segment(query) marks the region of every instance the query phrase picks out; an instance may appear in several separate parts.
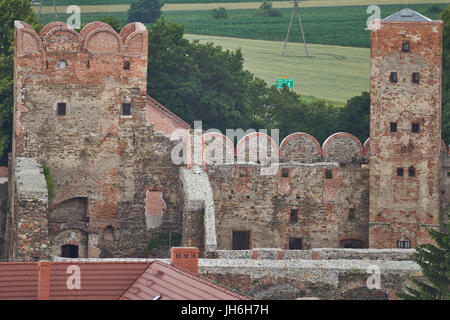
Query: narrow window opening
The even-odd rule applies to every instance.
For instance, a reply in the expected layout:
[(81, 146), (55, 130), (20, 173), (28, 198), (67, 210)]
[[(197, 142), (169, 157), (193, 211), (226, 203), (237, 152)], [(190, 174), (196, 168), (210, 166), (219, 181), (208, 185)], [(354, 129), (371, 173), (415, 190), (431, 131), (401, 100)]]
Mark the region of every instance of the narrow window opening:
[(390, 82), (393, 83), (397, 83), (398, 81), (397, 72), (391, 72), (390, 77)]
[(404, 42), (403, 41), (402, 50), (402, 51), (406, 53), (410, 52), (410, 42), (408, 41)]
[(417, 123), (412, 123), (412, 133), (419, 133), (419, 124)]
[(300, 238), (289, 238), (289, 250), (302, 250), (302, 239)]
[(332, 170), (327, 169), (326, 171), (325, 169), (325, 178), (328, 179), (332, 179)]
[(50, 61), (46, 60), (46, 69), (49, 69), (49, 62)]
[(298, 210), (296, 209), (291, 209), (290, 212), (290, 222), (294, 223), (298, 222)]
[(409, 176), (411, 177), (415, 177), (415, 168), (412, 166), (410, 166), (408, 170)]
[(86, 64), (86, 68), (89, 69), (90, 67), (90, 60), (88, 60)]
[(413, 73), (412, 76), (412, 82), (418, 84), (420, 81), (420, 77), (419, 73)]
[(124, 61), (123, 69), (126, 70), (130, 70), (131, 66), (131, 62), (129, 61)]
[(355, 218), (355, 208), (350, 208), (348, 214), (348, 219), (351, 220)]
[(289, 176), (289, 168), (282, 168), (282, 178), (288, 178)]
[(403, 176), (404, 174), (404, 169), (402, 168), (397, 168), (397, 176)]
[(62, 116), (66, 115), (66, 103), (57, 103), (57, 115)]
[(390, 132), (397, 132), (397, 123), (395, 122), (391, 122), (390, 125)]
[(447, 172), (447, 177), (450, 177), (450, 171)]
[(131, 104), (129, 103), (123, 103), (122, 106), (122, 115), (126, 116), (130, 116), (131, 114)]

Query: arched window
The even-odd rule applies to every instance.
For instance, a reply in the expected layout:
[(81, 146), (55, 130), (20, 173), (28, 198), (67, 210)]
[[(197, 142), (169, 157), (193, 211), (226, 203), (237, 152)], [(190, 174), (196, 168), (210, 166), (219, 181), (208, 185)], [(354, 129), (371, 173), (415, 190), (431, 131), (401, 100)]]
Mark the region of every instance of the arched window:
[(113, 229), (111, 226), (107, 226), (104, 230), (103, 235), (103, 239), (106, 241), (112, 241), (114, 240), (114, 236)]
[(62, 257), (71, 258), (77, 258), (79, 257), (78, 250), (78, 246), (76, 245), (66, 244), (61, 247), (61, 255)]
[(59, 69), (65, 69), (67, 68), (67, 64), (66, 60), (60, 60), (59, 65)]
[(412, 166), (411, 165), (408, 169), (409, 176), (411, 177), (415, 177), (415, 168)]

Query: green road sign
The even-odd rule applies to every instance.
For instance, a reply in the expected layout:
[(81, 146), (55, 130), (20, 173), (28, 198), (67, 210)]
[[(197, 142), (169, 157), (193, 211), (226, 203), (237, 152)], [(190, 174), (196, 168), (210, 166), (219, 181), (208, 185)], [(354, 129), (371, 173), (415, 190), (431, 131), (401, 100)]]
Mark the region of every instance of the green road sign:
[(275, 82), (275, 86), (278, 88), (282, 88), (284, 84), (288, 87), (293, 89), (294, 83), (293, 79), (281, 78), (283, 79), (277, 79)]

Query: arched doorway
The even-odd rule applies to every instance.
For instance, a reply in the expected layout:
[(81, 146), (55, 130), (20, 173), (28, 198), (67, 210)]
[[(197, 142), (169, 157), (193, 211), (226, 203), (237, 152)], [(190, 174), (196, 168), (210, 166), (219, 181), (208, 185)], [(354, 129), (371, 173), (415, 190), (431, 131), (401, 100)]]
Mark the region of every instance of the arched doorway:
[(66, 244), (61, 246), (61, 257), (70, 258), (78, 258), (79, 256), (79, 247), (76, 245), (68, 244)]

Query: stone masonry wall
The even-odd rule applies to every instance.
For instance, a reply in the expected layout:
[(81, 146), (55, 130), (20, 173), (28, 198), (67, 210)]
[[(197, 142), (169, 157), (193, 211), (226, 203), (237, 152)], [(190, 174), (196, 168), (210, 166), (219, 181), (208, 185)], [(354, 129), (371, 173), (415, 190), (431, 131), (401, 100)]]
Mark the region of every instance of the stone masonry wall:
[[(371, 30), (371, 75), (370, 156), (370, 246), (374, 248), (392, 248), (397, 246), (397, 241), (409, 241), (411, 247), (421, 243), (430, 243), (431, 239), (425, 227), (439, 227), (439, 187), (438, 173), (441, 143), (441, 82), (442, 22), (404, 22), (381, 21), (379, 29)], [(410, 42), (410, 52), (401, 52), (404, 41)], [(395, 84), (390, 79), (391, 72), (396, 72), (398, 80)], [(413, 73), (419, 73), (419, 83), (412, 83)], [(413, 123), (419, 124), (419, 133), (412, 132)], [(397, 129), (394, 133), (390, 128), (390, 123), (397, 123)], [(409, 174), (410, 167), (414, 167), (414, 177)], [(399, 176), (397, 169), (404, 169), (403, 176)]]
[[(125, 26), (119, 35), (108, 24), (97, 22), (87, 24), (79, 34), (68, 28), (64, 23), (57, 22), (46, 25), (38, 36), (26, 23), (16, 22), (15, 55), (15, 91), (16, 99), (14, 124), (13, 161), (19, 157), (35, 157), (50, 169), (55, 188), (55, 196), (50, 206), (50, 240), (54, 240), (53, 254), (57, 254), (67, 238), (65, 234), (73, 235), (73, 241), (86, 249), (84, 255), (91, 257), (146, 257), (145, 247), (151, 237), (163, 230), (181, 230), (182, 199), (177, 168), (170, 159), (173, 143), (170, 139), (170, 133), (178, 128), (190, 128), (186, 123), (146, 95), (147, 51), (147, 31), (141, 23), (133, 23)], [(148, 191), (160, 191), (165, 204), (159, 213), (161, 223), (157, 226), (148, 224), (146, 216), (146, 196)], [(66, 115), (57, 115), (57, 103), (66, 103)], [(123, 115), (122, 103), (131, 103), (131, 115)], [(104, 236), (104, 230), (112, 231), (113, 238)]]

